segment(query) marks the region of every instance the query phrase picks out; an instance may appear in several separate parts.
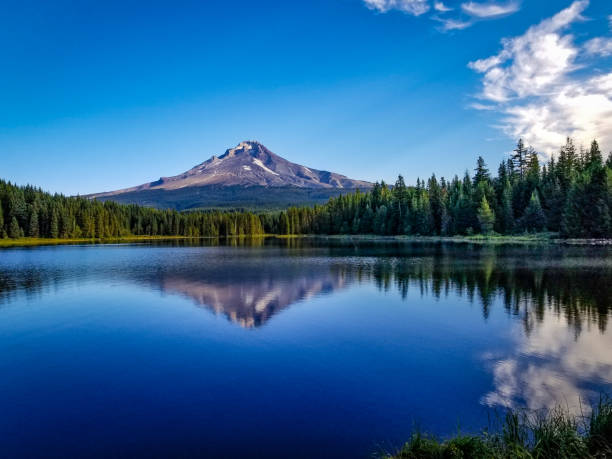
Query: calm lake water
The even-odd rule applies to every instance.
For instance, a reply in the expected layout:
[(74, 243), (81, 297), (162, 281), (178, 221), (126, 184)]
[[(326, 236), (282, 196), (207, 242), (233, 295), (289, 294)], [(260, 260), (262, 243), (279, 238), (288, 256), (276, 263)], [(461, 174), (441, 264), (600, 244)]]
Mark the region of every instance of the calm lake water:
[(458, 244), (392, 243), (342, 243), (337, 241), (268, 239), (220, 246), (180, 244), (96, 245), (46, 247), (0, 250), (0, 456), (5, 457), (157, 457), (365, 457), (400, 446), (416, 427), (443, 436), (487, 427), (489, 415), (506, 407), (546, 408), (561, 403), (578, 413), (583, 403), (612, 390), (612, 334), (608, 322), (612, 307), (612, 249), (599, 247), (519, 246), (488, 247)]

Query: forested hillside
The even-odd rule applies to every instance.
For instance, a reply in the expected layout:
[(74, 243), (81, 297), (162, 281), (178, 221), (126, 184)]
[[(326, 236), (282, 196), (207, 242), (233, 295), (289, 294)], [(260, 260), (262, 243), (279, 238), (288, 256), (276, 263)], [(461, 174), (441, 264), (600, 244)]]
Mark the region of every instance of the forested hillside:
[(258, 215), (247, 212), (211, 212), (183, 213), (172, 210), (161, 210), (133, 205), (123, 205), (112, 202), (101, 202), (78, 197), (68, 197), (50, 194), (29, 186), (19, 187), (0, 180), (0, 232), (2, 237), (86, 238), (97, 239), (147, 235), (152, 236), (189, 236), (187, 237), (258, 235), (264, 232)]
[(255, 214), (251, 212), (224, 212), (218, 211), (185, 213), (51, 194), (30, 186), (20, 187), (0, 180), (0, 237), (93, 238), (99, 239), (140, 235), (161, 236), (216, 237), (270, 234), (332, 234), (429, 235), (510, 234), (547, 231), (559, 232), (562, 237), (612, 237), (612, 155), (605, 161), (596, 140), (588, 150), (577, 149), (569, 138), (557, 157), (541, 167), (536, 152), (519, 141), (512, 157), (500, 164), (494, 178), (482, 158), (478, 158), (474, 173), (448, 180), (434, 176), (425, 181), (417, 180), (416, 186), (407, 186), (401, 176), (392, 187), (380, 182), (368, 193), (357, 192), (330, 199), (327, 204), (309, 207), (294, 207), (282, 212)]
[(555, 159), (542, 166), (535, 151), (520, 140), (512, 156), (498, 166), (497, 176), (493, 177), (482, 158), (478, 158), (473, 175), (466, 172), (463, 178), (456, 176), (449, 180), (433, 176), (426, 181), (417, 180), (416, 186), (408, 187), (400, 176), (393, 187), (378, 183), (369, 193), (356, 193), (331, 199), (327, 205), (313, 208), (293, 208), (282, 214), (277, 228), (269, 218), (262, 218), (266, 232), (312, 233), (333, 234), (348, 233), (359, 234), (468, 235), (474, 233), (489, 233), (510, 234), (547, 231), (559, 232), (562, 237), (584, 237), (595, 238), (612, 236), (611, 220), (612, 208), (612, 155), (605, 163), (597, 141), (593, 141), (589, 149), (577, 149), (569, 138)]

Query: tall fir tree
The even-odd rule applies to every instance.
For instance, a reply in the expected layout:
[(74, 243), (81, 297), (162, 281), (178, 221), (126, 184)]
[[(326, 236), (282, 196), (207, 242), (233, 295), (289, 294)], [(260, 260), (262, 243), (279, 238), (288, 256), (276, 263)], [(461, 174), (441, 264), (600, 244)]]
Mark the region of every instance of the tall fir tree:
[(39, 228), (38, 211), (34, 207), (31, 212), (30, 217), (28, 228), (28, 236), (34, 238), (39, 237), (40, 233), (39, 232)]
[(6, 232), (4, 226), (4, 218), (2, 202), (0, 199), (0, 239), (6, 237)]
[(475, 170), (475, 174), (473, 180), (475, 186), (477, 186), (481, 183), (486, 182), (490, 182), (490, 174), (485, 162), (481, 155), (477, 160), (477, 166)]
[(486, 235), (492, 233), (494, 228), (495, 220), (495, 215), (493, 211), (490, 207), (487, 198), (483, 197), (478, 210), (478, 219), (480, 226), (480, 231)]
[(428, 191), (430, 210), (434, 234), (439, 235), (442, 233), (443, 219), (445, 212), (445, 204), (443, 198), (442, 190), (434, 173), (428, 182)]
[(21, 230), (18, 222), (16, 216), (12, 216), (9, 228), (9, 237), (15, 239), (19, 238), (21, 235)]
[(573, 140), (568, 137), (565, 146), (561, 148), (558, 159), (556, 169), (562, 192), (565, 196), (569, 196), (569, 191), (577, 175), (576, 163), (577, 161), (576, 149)]
[(521, 179), (524, 177), (527, 164), (528, 151), (524, 143), (522, 138), (519, 140), (512, 156), (512, 162), (515, 170)]
[(512, 190), (509, 179), (506, 178), (502, 186), (499, 198), (499, 202), (496, 223), (498, 230), (501, 234), (511, 234), (514, 230), (515, 225), (514, 222), (514, 217), (512, 203)]
[(523, 216), (521, 224), (524, 230), (531, 232), (540, 232), (546, 229), (546, 217), (542, 208), (538, 194), (538, 193), (535, 189), (530, 197), (530, 201)]
[(50, 225), (49, 230), (49, 234), (51, 238), (58, 238), (59, 236), (59, 220), (58, 216), (57, 211), (53, 210), (52, 212)]

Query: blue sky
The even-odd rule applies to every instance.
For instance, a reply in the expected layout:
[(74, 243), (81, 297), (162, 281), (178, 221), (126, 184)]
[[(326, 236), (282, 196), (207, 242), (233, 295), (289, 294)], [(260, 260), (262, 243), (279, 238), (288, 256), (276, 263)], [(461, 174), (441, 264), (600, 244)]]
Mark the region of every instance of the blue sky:
[(545, 155), (553, 153), (567, 134), (585, 143), (596, 136), (608, 152), (612, 147), (612, 5), (607, 1), (510, 1), (359, 0), (156, 2), (8, 1), (0, 18), (0, 105), (0, 177), (22, 184), (31, 183), (52, 191), (83, 194), (126, 187), (177, 174), (246, 139), (256, 139), (291, 161), (361, 179), (393, 181), (399, 172), (410, 182), (434, 173), (448, 177), (472, 167), (480, 154), (494, 170), (520, 134)]

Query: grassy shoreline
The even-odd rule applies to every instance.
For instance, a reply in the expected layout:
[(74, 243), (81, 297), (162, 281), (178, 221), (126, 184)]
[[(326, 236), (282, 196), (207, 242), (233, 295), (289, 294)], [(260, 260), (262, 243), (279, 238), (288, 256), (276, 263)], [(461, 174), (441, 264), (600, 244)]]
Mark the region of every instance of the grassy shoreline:
[(462, 458), (466, 459), (555, 458), (574, 459), (612, 457), (612, 400), (606, 396), (601, 396), (599, 402), (593, 406), (590, 415), (573, 415), (566, 409), (559, 407), (549, 411), (539, 412), (509, 411), (501, 421), (501, 426), (493, 432), (485, 430), (481, 434), (469, 435), (459, 433), (452, 438), (444, 441), (419, 433), (414, 434), (402, 448), (391, 454), (382, 454), (384, 459), (425, 459)]
[[(323, 238), (334, 240), (338, 240), (372, 242), (380, 241), (415, 242), (423, 242), (434, 243), (439, 242), (464, 243), (494, 245), (507, 244), (548, 244), (571, 245), (612, 245), (612, 239), (565, 239), (559, 238), (557, 233), (537, 233), (533, 234), (511, 235), (494, 235), (486, 236), (482, 235), (464, 236), (422, 236), (400, 235), (393, 236), (371, 235), (316, 235), (294, 236), (298, 237)], [(290, 236), (276, 236), (279, 237), (292, 237)]]
[[(301, 238), (322, 239), (345, 241), (370, 242), (418, 242), (435, 243), (439, 242), (452, 243), (467, 243), (485, 245), (524, 244), (592, 245), (612, 245), (612, 239), (560, 239), (556, 233), (537, 233), (535, 234), (513, 235), (495, 235), (487, 236), (481, 235), (444, 237), (446, 236), (417, 236), (403, 235), (389, 236), (365, 234), (361, 235), (280, 235), (270, 234), (251, 236), (236, 236), (231, 238), (261, 238), (270, 237), (280, 239), (297, 239)], [(6, 238), (0, 240), (0, 248), (41, 246), (50, 245), (128, 243), (154, 241), (201, 240), (220, 239), (213, 237), (163, 236), (126, 236), (117, 238), (94, 239), (78, 238), (59, 239), (45, 238), (31, 238), (27, 237), (15, 239)]]
[(54, 245), (87, 244), (114, 243), (130, 243), (144, 241), (184, 240), (199, 239), (205, 239), (180, 236), (125, 236), (127, 237), (98, 239), (84, 238), (69, 238), (65, 239), (55, 238), (33, 238), (27, 237), (15, 239), (5, 238), (7, 239), (0, 239), (0, 248), (7, 247), (22, 247), (37, 246)]

